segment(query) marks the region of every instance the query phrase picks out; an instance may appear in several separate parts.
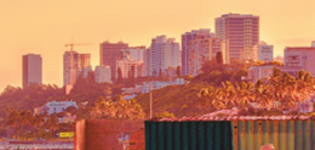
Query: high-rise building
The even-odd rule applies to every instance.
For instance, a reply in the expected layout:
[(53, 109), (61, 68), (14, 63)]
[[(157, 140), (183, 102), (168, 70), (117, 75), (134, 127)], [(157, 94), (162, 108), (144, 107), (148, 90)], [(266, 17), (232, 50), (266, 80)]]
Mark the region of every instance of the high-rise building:
[(192, 30), (191, 32), (187, 32), (181, 36), (182, 47), (181, 54), (181, 75), (188, 75), (189, 66), (188, 65), (188, 60), (189, 55), (188, 45), (191, 40), (195, 40), (198, 35), (199, 39), (204, 38), (211, 38), (215, 37), (215, 34), (210, 32), (210, 29), (200, 29), (198, 30)]
[[(188, 46), (188, 74), (191, 75), (195, 76), (199, 74), (200, 73), (199, 70), (201, 69), (203, 61), (205, 61), (210, 60), (216, 56), (217, 52), (223, 52), (223, 43), (221, 39), (217, 38), (200, 38), (199, 40), (198, 35), (195, 40), (190, 40)], [(221, 54), (224, 55), (224, 53)]]
[(85, 68), (90, 66), (90, 62), (91, 56), (90, 54), (78, 54), (78, 67), (80, 71), (84, 69), (85, 69)]
[[(81, 72), (83, 73), (86, 68), (90, 67), (90, 54), (80, 54), (75, 51), (73, 51), (73, 56), (71, 56), (71, 52), (70, 51), (66, 51), (63, 56), (63, 84), (65, 85), (70, 84), (74, 84), (76, 80), (79, 76)], [(73, 67), (74, 76), (72, 78), (71, 73), (71, 68)], [(73, 66), (71, 66), (71, 57), (73, 57)], [(72, 79), (73, 78), (75, 79)]]
[(164, 50), (165, 64), (164, 69), (171, 67), (171, 68), (175, 68), (179, 66), (181, 66), (181, 55), (179, 47), (179, 42), (178, 44), (175, 40), (175, 38), (168, 38), (166, 41), (164, 48)]
[(84, 68), (80, 71), (80, 76), (82, 76), (82, 78), (86, 78), (90, 75), (88, 74), (93, 71), (92, 68), (92, 66), (88, 66)]
[(23, 55), (22, 59), (23, 59), (22, 66), (23, 64), (23, 79), (22, 77), (23, 83), (23, 88), (25, 88), (29, 86), (29, 84), (33, 83), (38, 84), (42, 84), (42, 58), (40, 55), (32, 54), (26, 54), (28, 55)]
[(111, 68), (108, 66), (101, 65), (96, 67), (94, 72), (95, 82), (99, 83), (110, 82), (111, 84)]
[(268, 45), (268, 44), (264, 42), (260, 42), (259, 47), (259, 52), (258, 54), (259, 60), (267, 62), (272, 61), (273, 61), (273, 45)]
[(156, 76), (160, 74), (160, 70), (163, 73), (165, 73), (165, 69), (169, 67), (176, 67), (180, 65), (180, 57), (179, 43), (175, 42), (175, 39), (171, 38), (167, 39), (165, 35), (162, 35), (152, 39), (151, 45), (149, 53), (150, 56), (149, 73), (152, 76)]
[(146, 49), (145, 47), (141, 48), (130, 48), (121, 50), (122, 55), (122, 59), (127, 59), (138, 60), (142, 60), (143, 62), (144, 58), (144, 54)]
[(145, 50), (144, 53), (144, 65), (143, 63), (144, 67), (144, 76), (149, 76), (150, 74), (150, 48), (149, 48)]
[[(74, 54), (71, 56), (71, 51), (66, 51), (63, 56), (63, 84), (64, 86), (68, 84), (73, 84), (75, 83), (77, 74), (79, 74), (78, 61), (78, 53), (74, 51), (72, 53)], [(73, 58), (73, 63), (71, 66), (71, 58), (72, 56)], [(74, 73), (74, 76), (71, 75), (71, 71), (75, 72)]]
[(223, 40), (225, 46), (226, 62), (229, 63), (232, 58), (240, 60), (254, 59), (255, 55), (257, 56), (257, 52), (254, 52), (255, 45), (259, 45), (259, 16), (248, 15), (236, 14), (231, 13), (229, 14), (225, 14), (220, 17), (215, 19), (216, 36)]
[[(144, 61), (140, 60), (124, 59), (122, 60), (117, 60), (116, 63), (116, 70), (118, 70), (120, 68), (122, 72), (122, 78), (128, 78), (130, 73), (130, 75), (133, 73), (134, 73), (133, 75), (134, 77), (143, 76), (144, 76), (143, 62)], [(132, 68), (134, 65), (134, 72), (133, 71), (132, 73)], [(118, 78), (118, 74), (116, 74), (116, 78)]]
[(116, 77), (117, 72), (116, 67), (116, 61), (122, 59), (121, 50), (126, 49), (130, 48), (129, 47), (127, 43), (120, 42), (116, 43), (110, 43), (107, 41), (106, 41), (100, 44), (100, 65), (110, 66), (111, 70), (111, 77)]
[(315, 47), (315, 41), (312, 41), (311, 43), (311, 47)]

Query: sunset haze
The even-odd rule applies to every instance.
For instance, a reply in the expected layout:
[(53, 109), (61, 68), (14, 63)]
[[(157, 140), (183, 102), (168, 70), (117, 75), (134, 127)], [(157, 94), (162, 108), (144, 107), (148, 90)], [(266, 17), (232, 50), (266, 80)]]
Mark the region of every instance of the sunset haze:
[(100, 43), (106, 41), (115, 42), (122, 41), (129, 44), (129, 46), (139, 46), (144, 45), (149, 48), (152, 38), (163, 34), (170, 38), (176, 38), (177, 43), (181, 41), (181, 35), (192, 30), (197, 30), (201, 28), (210, 28), (211, 32), (215, 32), (215, 18), (219, 17), (224, 14), (231, 13), (251, 14), (259, 17), (260, 39), (274, 46), (274, 56), (283, 55), (283, 51), (286, 46), (311, 46), (311, 41), (315, 40), (315, 15), (314, 11), (315, 1), (311, 0), (197, 0), (161, 0), (157, 1), (149, 0), (95, 0), (91, 1), (81, 0), (34, 0), (24, 1), (20, 0), (10, 1), (1, 0), (0, 3), (0, 20), (1, 24), (0, 33), (0, 47), (2, 54), (0, 57), (0, 91), (7, 85), (22, 86), (22, 56), (29, 53), (40, 54), (42, 58), (42, 64), (43, 84), (51, 83), (62, 87), (63, 79), (63, 53), (70, 48), (65, 46), (65, 44), (70, 44), (73, 37), (73, 43), (94, 43), (90, 45), (75, 46), (73, 49), (79, 53), (91, 53), (91, 63), (94, 69), (100, 63)]

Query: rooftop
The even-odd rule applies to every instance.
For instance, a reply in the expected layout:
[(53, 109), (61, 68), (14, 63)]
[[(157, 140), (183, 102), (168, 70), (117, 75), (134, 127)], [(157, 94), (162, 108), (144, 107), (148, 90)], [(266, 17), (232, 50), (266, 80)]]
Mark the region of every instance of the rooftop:
[(310, 120), (315, 120), (315, 116), (299, 116), (295, 115), (297, 116), (240, 116), (222, 117), (191, 117), (173, 118), (163, 118), (159, 119), (157, 118), (153, 118), (145, 121), (154, 122), (179, 122), (196, 121), (269, 121), (267, 120), (274, 121), (279, 121), (284, 120), (282, 121), (289, 120), (307, 120), (312, 119)]
[(227, 17), (257, 17), (259, 16), (255, 16), (251, 14), (245, 14), (231, 13), (227, 13), (229, 14), (225, 14), (221, 15), (222, 18)]
[(289, 50), (315, 50), (315, 47), (308, 47), (304, 46), (306, 47), (287, 47), (284, 49)]

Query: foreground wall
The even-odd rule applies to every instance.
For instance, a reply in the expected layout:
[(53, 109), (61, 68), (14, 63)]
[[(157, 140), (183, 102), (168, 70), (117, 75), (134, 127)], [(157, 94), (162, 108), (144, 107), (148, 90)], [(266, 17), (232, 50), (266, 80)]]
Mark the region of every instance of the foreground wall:
[(132, 134), (130, 134), (129, 139), (130, 147), (129, 145), (129, 150), (145, 150), (145, 132), (144, 128), (142, 128), (140, 129), (134, 133)]
[(195, 121), (173, 122), (153, 122), (145, 121), (145, 132), (146, 150), (232, 150), (232, 136), (231, 123), (228, 121)]
[(84, 150), (85, 148), (85, 127), (86, 121), (84, 120), (79, 120), (81, 121), (77, 121), (74, 125), (74, 150)]
[(193, 149), (200, 150), (259, 150), (260, 146), (272, 143), (275, 147), (276, 150), (315, 150), (315, 120), (309, 117), (305, 118), (290, 118), (288, 117), (283, 119), (269, 118), (262, 118), (258, 119), (248, 118), (243, 119), (233, 118), (208, 119), (200, 118), (179, 120), (181, 119), (165, 120), (150, 120), (145, 122), (145, 144), (146, 150), (189, 150)]
[(144, 128), (143, 121), (143, 120), (130, 121), (130, 120), (107, 119), (90, 119), (86, 120), (81, 120), (75, 123), (74, 127), (75, 135), (74, 140), (74, 144), (75, 150), (121, 150), (122, 146), (119, 143), (118, 138), (118, 134), (121, 133), (125, 133), (130, 134), (134, 133), (141, 128)]

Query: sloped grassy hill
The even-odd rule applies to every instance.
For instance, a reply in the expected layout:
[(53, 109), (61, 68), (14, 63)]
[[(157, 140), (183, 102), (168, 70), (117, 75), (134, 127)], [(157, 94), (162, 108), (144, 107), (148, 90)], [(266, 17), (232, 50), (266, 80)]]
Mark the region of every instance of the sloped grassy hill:
[[(197, 93), (199, 92), (201, 88), (208, 87), (208, 85), (196, 84), (190, 85), (192, 84), (188, 84), (184, 85), (174, 85), (166, 87), (161, 89), (155, 90), (152, 92), (153, 98), (153, 116), (154, 116), (158, 113), (160, 113), (166, 111), (173, 113), (174, 113), (176, 117), (182, 117), (184, 116), (188, 117), (199, 116), (208, 112), (204, 111), (200, 111), (195, 105), (196, 100), (197, 102)], [(136, 97), (137, 101), (142, 107), (146, 114), (146, 117), (149, 117), (150, 110), (149, 109), (150, 100), (149, 93), (145, 93), (147, 94), (140, 94)]]

